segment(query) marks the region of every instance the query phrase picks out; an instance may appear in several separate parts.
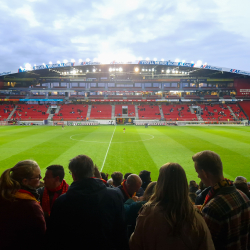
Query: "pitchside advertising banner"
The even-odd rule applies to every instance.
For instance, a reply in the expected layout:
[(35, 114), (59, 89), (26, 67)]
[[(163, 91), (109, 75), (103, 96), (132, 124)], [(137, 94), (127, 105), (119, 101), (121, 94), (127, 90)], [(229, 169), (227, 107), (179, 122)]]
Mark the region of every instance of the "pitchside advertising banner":
[[(229, 72), (237, 74), (248, 75), (250, 76), (250, 72), (245, 71), (241, 70), (227, 68), (208, 65), (199, 65), (192, 63), (181, 62), (165, 61), (144, 60), (140, 60), (142, 61), (127, 62), (117, 61), (113, 61), (109, 63), (108, 64), (113, 65), (131, 64), (150, 65), (158, 65), (177, 66), (186, 67), (197, 68), (201, 68), (211, 70), (215, 70), (220, 71)], [(58, 68), (74, 66), (95, 65), (107, 64), (107, 63), (96, 62), (92, 62), (90, 61), (88, 62), (82, 62), (78, 64), (74, 62), (63, 63), (57, 64), (51, 64), (35, 66), (32, 68), (19, 68), (18, 71), (19, 72), (25, 72), (35, 70), (47, 69), (54, 68)], [(2, 72), (4, 73), (0, 73), (0, 77), (2, 75), (6, 75), (16, 73), (18, 72), (15, 72)]]

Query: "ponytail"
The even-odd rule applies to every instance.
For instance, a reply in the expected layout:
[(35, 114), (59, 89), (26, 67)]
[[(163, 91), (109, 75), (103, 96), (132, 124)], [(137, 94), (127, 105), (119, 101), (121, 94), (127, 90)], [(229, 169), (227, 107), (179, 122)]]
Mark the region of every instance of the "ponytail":
[(32, 160), (24, 160), (26, 161), (21, 161), (16, 164), (13, 168), (10, 168), (4, 171), (1, 177), (0, 182), (0, 196), (4, 199), (11, 201), (13, 201), (15, 197), (15, 193), (21, 188), (22, 180), (26, 178), (31, 178), (33, 174), (35, 168), (39, 167), (37, 163), (38, 162), (36, 162)]
[(4, 199), (12, 201), (14, 200), (14, 196), (16, 192), (20, 189), (20, 183), (12, 178), (11, 179), (10, 173), (12, 170), (12, 168), (5, 170), (1, 176), (0, 187), (0, 194)]

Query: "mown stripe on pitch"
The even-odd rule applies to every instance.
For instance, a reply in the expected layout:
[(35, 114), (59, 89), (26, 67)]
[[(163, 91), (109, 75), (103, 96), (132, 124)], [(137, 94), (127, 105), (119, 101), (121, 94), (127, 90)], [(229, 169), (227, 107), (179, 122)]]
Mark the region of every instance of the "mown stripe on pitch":
[(186, 146), (189, 143), (192, 150), (195, 150), (194, 153), (205, 150), (210, 150), (215, 152), (219, 154), (222, 160), (224, 168), (224, 175), (229, 178), (234, 178), (239, 175), (244, 175), (250, 177), (250, 172), (246, 167), (249, 161), (249, 144), (241, 143), (236, 140), (213, 134), (208, 132), (213, 130), (202, 131), (199, 127), (198, 131), (195, 127), (186, 127), (185, 129), (181, 129), (182, 133), (187, 134), (187, 138), (189, 135), (190, 140), (182, 141)]

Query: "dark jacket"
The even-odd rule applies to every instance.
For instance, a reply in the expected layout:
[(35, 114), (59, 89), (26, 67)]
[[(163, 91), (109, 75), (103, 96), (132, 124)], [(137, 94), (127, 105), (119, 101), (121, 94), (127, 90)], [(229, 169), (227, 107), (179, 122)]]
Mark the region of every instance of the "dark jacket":
[(205, 200), (206, 196), (210, 190), (211, 188), (212, 187), (208, 187), (206, 188), (198, 194), (197, 195), (195, 202), (195, 205), (203, 205)]
[(62, 249), (79, 249), (80, 245), (82, 249), (107, 249), (111, 250), (116, 249), (128, 249), (128, 244), (123, 203), (119, 195), (115, 189), (107, 188), (101, 179), (88, 178), (82, 180), (73, 182), (68, 191), (56, 200), (52, 208), (50, 219), (50, 223), (47, 232), (47, 248)]
[(44, 217), (42, 209), (40, 205), (37, 201), (24, 199), (17, 199), (12, 202), (6, 200), (0, 197), (0, 249), (38, 249), (42, 249), (41, 244), (43, 241), (46, 229)]

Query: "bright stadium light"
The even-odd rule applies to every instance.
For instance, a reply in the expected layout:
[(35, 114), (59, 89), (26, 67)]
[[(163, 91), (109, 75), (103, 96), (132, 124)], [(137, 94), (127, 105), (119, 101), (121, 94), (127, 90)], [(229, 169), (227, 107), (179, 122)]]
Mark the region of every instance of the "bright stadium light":
[(166, 71), (169, 75), (170, 71), (168, 68)]
[(93, 72), (96, 72), (96, 70), (97, 69), (93, 68)]
[(50, 64), (52, 64), (51, 60), (49, 63)]
[(57, 63), (58, 64), (62, 63), (58, 60)]
[(120, 72), (124, 71), (123, 70), (120, 66), (119, 71)]
[(67, 63), (69, 61), (65, 59), (65, 60), (62, 61), (65, 63)]
[(175, 73), (175, 70), (172, 70), (172, 73)]
[(162, 58), (161, 61), (164, 61), (164, 58)]
[(114, 70), (111, 68), (109, 68), (109, 72), (112, 72)]
[(202, 65), (202, 61), (200, 60), (198, 60), (195, 66), (198, 67), (200, 67)]
[(135, 72), (138, 72), (139, 70), (139, 68), (137, 66), (135, 69)]
[(33, 65), (36, 66), (36, 64)]
[(77, 60), (79, 61), (80, 64), (82, 61), (82, 59)]

